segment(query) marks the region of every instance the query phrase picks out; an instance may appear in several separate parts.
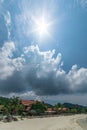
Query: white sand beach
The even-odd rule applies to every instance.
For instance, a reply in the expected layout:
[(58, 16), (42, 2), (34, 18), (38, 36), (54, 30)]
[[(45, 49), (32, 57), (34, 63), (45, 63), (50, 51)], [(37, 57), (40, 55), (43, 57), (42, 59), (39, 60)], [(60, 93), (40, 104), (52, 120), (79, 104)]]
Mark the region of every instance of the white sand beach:
[(82, 130), (82, 129), (76, 121), (79, 119), (82, 119), (87, 117), (87, 115), (74, 115), (70, 116), (64, 116), (54, 117), (38, 118), (28, 119), (20, 120), (16, 122), (12, 121), (14, 122), (5, 123), (3, 122), (0, 122), (0, 130)]

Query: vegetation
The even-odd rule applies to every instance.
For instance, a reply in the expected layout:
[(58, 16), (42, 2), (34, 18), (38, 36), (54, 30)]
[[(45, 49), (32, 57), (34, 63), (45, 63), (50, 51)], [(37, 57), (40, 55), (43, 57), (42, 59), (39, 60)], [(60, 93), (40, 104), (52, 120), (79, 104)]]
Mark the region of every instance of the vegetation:
[(35, 104), (32, 104), (30, 109), (28, 110), (30, 111), (26, 111), (26, 107), (21, 103), (21, 99), (18, 97), (14, 97), (10, 98), (0, 97), (0, 106), (3, 106), (2, 110), (0, 107), (0, 111), (2, 111), (4, 115), (10, 115), (8, 114), (13, 115), (23, 115), (24, 112), (26, 116), (28, 113), (31, 113), (31, 115), (36, 115), (34, 114), (39, 115), (44, 114), (46, 110), (47, 112), (48, 108), (52, 108), (53, 112), (54, 110), (56, 114), (68, 113), (71, 114), (86, 113), (87, 113), (87, 108), (86, 106), (76, 105), (78, 104), (63, 103), (65, 104), (57, 103), (57, 104), (53, 106), (49, 104), (42, 102), (37, 101)]
[(4, 105), (8, 104), (10, 100), (9, 99), (4, 97), (0, 97), (0, 105)]
[(57, 110), (59, 108), (63, 108), (64, 107), (63, 104), (59, 103), (58, 103), (54, 106)]
[(31, 108), (31, 110), (37, 111), (35, 112), (39, 115), (43, 113), (47, 110), (47, 108), (45, 104), (40, 102), (36, 102), (38, 103), (32, 105)]
[(19, 97), (13, 97), (9, 99), (7, 98), (0, 98), (0, 104), (3, 105), (3, 109), (2, 110), (4, 115), (9, 115), (7, 114), (16, 115), (20, 115), (25, 108), (23, 104), (21, 104), (21, 99), (20, 101)]
[[(62, 112), (66, 113), (77, 114), (83, 113), (87, 113), (87, 107), (86, 106), (82, 106), (77, 104), (66, 103), (62, 104), (61, 103), (57, 103), (54, 107), (57, 112), (59, 111), (59, 109), (60, 107), (62, 111), (60, 112), (64, 113)], [(66, 111), (63, 111), (62, 108), (66, 108)]]

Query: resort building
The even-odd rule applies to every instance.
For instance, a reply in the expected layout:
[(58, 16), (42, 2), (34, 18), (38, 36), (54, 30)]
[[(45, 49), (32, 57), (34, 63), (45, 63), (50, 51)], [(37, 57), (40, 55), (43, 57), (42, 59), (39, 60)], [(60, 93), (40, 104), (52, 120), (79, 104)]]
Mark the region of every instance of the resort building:
[(36, 104), (37, 101), (31, 100), (21, 100), (21, 102), (25, 107), (26, 111), (29, 111), (32, 105), (32, 104)]

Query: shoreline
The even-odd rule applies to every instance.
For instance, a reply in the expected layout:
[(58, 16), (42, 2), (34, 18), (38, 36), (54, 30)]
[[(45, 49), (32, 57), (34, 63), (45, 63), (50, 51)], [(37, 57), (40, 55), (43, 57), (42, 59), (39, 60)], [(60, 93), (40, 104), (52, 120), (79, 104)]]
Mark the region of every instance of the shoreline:
[(86, 117), (82, 119), (78, 119), (77, 122), (81, 127), (83, 130), (86, 130), (87, 128), (87, 117)]
[(40, 117), (34, 118), (25, 118), (22, 120), (19, 119), (19, 120), (15, 122), (3, 123), (5, 122), (0, 122), (0, 129), (5, 130), (30, 130), (28, 129), (33, 130), (83, 130), (83, 129), (78, 121), (78, 120), (87, 118), (87, 115), (85, 114), (79, 114), (81, 115), (76, 115), (62, 116), (64, 115), (60, 116), (60, 115), (57, 117), (46, 117), (40, 118), (42, 117), (38, 118)]

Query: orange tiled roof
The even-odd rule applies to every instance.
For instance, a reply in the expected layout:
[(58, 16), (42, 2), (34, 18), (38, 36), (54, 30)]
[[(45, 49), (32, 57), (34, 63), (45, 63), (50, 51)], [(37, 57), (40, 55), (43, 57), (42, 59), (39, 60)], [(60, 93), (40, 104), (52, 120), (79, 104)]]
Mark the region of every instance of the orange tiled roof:
[(36, 103), (36, 101), (30, 100), (23, 100), (21, 101), (23, 105), (28, 106), (29, 106)]

